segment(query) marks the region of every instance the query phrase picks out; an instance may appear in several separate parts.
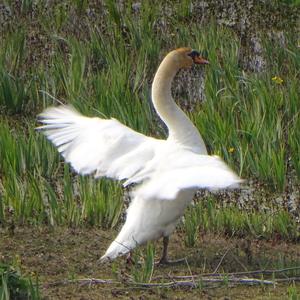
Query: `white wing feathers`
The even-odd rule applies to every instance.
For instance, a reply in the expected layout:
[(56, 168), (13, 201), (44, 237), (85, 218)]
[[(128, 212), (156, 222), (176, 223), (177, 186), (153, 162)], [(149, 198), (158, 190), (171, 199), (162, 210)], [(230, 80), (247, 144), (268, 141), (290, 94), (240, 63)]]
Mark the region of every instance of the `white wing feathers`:
[(150, 199), (158, 199), (171, 200), (175, 199), (180, 191), (190, 189), (190, 190), (205, 189), (214, 190), (228, 188), (236, 188), (242, 181), (225, 163), (221, 158), (217, 156), (199, 155), (187, 153), (186, 157), (177, 161), (169, 162), (169, 168), (157, 170), (151, 176), (144, 184), (140, 186), (133, 192), (135, 196)]
[(49, 108), (39, 115), (39, 121), (45, 125), (38, 127), (58, 149), (65, 159), (79, 174), (92, 174), (96, 177), (104, 176), (120, 180), (127, 179), (123, 185), (142, 182), (133, 192), (134, 196), (149, 199), (171, 200), (175, 199), (180, 191), (188, 189), (195, 190), (203, 188), (214, 190), (237, 186), (242, 181), (218, 156), (201, 155), (185, 149), (183, 145), (179, 145), (169, 140), (159, 140), (145, 136), (127, 127), (114, 119), (89, 118), (83, 116), (70, 106), (61, 106), (56, 108)]
[(45, 125), (38, 127), (47, 137), (56, 146), (67, 162), (71, 164), (75, 171), (81, 174), (93, 174), (97, 177), (104, 176), (120, 180), (128, 178), (132, 176), (137, 172), (144, 167), (147, 161), (151, 160), (154, 155), (154, 148), (157, 141), (151, 137), (147, 137), (123, 125), (118, 121), (114, 119), (89, 118), (83, 116), (70, 106), (62, 106), (54, 108), (49, 108), (39, 115), (39, 121)]

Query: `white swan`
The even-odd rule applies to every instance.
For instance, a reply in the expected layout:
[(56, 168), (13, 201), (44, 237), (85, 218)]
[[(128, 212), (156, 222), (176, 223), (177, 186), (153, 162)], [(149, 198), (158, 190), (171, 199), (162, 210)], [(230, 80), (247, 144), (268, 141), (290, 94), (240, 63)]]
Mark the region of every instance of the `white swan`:
[(191, 201), (196, 190), (200, 188), (216, 189), (237, 186), (241, 179), (233, 173), (219, 157), (207, 155), (206, 147), (198, 131), (182, 110), (175, 103), (171, 94), (171, 84), (174, 77), (180, 68), (186, 68), (196, 64), (208, 64), (206, 60), (202, 58), (198, 52), (189, 48), (180, 48), (169, 53), (161, 63), (155, 75), (152, 87), (152, 101), (159, 116), (168, 127), (169, 135), (166, 140), (151, 138), (134, 131), (114, 119), (89, 118), (82, 115), (69, 106), (64, 106), (46, 109), (38, 118), (44, 125), (39, 127), (58, 149), (65, 159), (79, 174), (92, 174), (96, 177), (105, 176), (120, 180), (125, 180), (124, 185), (139, 183), (132, 193), (132, 200), (127, 212), (126, 222), (118, 235), (108, 248), (101, 261), (111, 260), (150, 240), (164, 238), (164, 248), (161, 263), (167, 263), (168, 236), (173, 232), (179, 219), (183, 214), (186, 207)]

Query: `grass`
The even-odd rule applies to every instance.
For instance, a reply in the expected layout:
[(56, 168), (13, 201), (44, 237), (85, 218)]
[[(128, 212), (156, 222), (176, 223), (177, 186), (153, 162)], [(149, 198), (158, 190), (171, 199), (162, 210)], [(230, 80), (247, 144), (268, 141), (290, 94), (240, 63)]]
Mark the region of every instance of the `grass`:
[(297, 289), (294, 282), (293, 284), (291, 284), (288, 288), (287, 293), (288, 291), (288, 299), (293, 300), (298, 300), (300, 297), (299, 292), (298, 294)]
[[(0, 224), (9, 226), (26, 224), (37, 225), (99, 226), (103, 228), (117, 227), (122, 211), (122, 190), (118, 184), (107, 180), (96, 181), (92, 178), (76, 176), (69, 167), (64, 165), (56, 150), (36, 130), (36, 115), (46, 107), (58, 104), (55, 98), (64, 103), (70, 103), (89, 116), (114, 117), (136, 130), (155, 137), (165, 137), (164, 129), (158, 125), (151, 103), (150, 88), (154, 73), (163, 56), (171, 49), (185, 45), (208, 52), (210, 66), (205, 69), (205, 91), (206, 101), (200, 103), (188, 114), (199, 129), (211, 153), (221, 155), (231, 167), (247, 180), (258, 183), (257, 188), (263, 187), (267, 195), (287, 197), (286, 191), (299, 186), (300, 176), (300, 122), (299, 81), (300, 51), (296, 35), (286, 30), (284, 46), (275, 42), (266, 34), (262, 33), (262, 42), (267, 64), (266, 70), (258, 74), (242, 70), (239, 63), (239, 53), (242, 45), (239, 36), (230, 28), (216, 24), (214, 20), (202, 25), (200, 31), (189, 8), (189, 1), (182, 1), (173, 6), (174, 17), (161, 15), (165, 8), (159, 0), (154, 6), (146, 1), (141, 4), (139, 13), (135, 13), (129, 4), (121, 13), (114, 0), (104, 0), (107, 14), (102, 14), (86, 1), (69, 1), (49, 5), (47, 10), (37, 3), (27, 0), (18, 7), (10, 1), (5, 2), (12, 12), (12, 20), (1, 33), (0, 60)], [(185, 243), (189, 248), (194, 246), (200, 231), (220, 233), (230, 236), (246, 236), (269, 239), (279, 237), (291, 241), (299, 240), (298, 224), (284, 206), (275, 209), (268, 199), (257, 199), (257, 203), (266, 202), (271, 210), (266, 212), (254, 208), (246, 211), (234, 206), (220, 206), (218, 201), (209, 196), (187, 212), (183, 226), (186, 233)], [(146, 277), (133, 276), (138, 281), (151, 279), (151, 261), (146, 260), (144, 273)], [(282, 80), (274, 80), (275, 75)]]
[[(35, 131), (37, 114), (46, 107), (68, 102), (89, 116), (112, 117), (145, 134), (160, 138), (165, 136), (165, 130), (157, 121), (150, 99), (151, 81), (159, 62), (170, 49), (187, 45), (207, 53), (211, 65), (205, 69), (205, 101), (196, 104), (193, 110), (187, 112), (202, 134), (210, 153), (221, 155), (229, 165), (246, 180), (251, 196), (246, 206), (240, 205), (238, 191), (228, 194), (206, 195), (189, 208), (179, 226), (170, 258), (198, 251), (188, 259), (190, 265), (179, 268), (189, 274), (213, 271), (224, 253), (218, 254), (220, 250), (231, 249), (234, 239), (237, 246), (228, 252), (219, 270), (224, 273), (224, 288), (229, 285), (227, 273), (233, 268), (251, 269), (283, 268), (300, 264), (296, 255), (278, 252), (270, 253), (253, 245), (258, 241), (278, 244), (280, 240), (297, 244), (300, 238), (297, 206), (295, 217), (286, 206), (292, 190), (297, 191), (300, 180), (300, 124), (299, 81), (300, 53), (299, 42), (292, 28), (284, 29), (285, 39), (282, 45), (265, 32), (261, 32), (261, 42), (266, 60), (266, 69), (261, 74), (243, 70), (239, 62), (243, 42), (238, 34), (229, 27), (218, 25), (214, 18), (202, 23), (191, 9), (189, 0), (172, 3), (172, 14), (168, 13), (168, 2), (154, 2), (142, 1), (140, 8), (133, 8), (129, 0), (121, 12), (115, 1), (107, 0), (95, 6), (92, 1), (72, 0), (49, 4), (46, 10), (42, 4), (29, 0), (24, 0), (19, 5), (12, 1), (4, 1), (11, 14), (10, 22), (1, 27), (0, 70), (0, 226), (8, 229), (9, 236), (1, 250), (1, 260), (14, 255), (17, 248), (27, 266), (25, 274), (18, 264), (1, 264), (0, 269), (0, 299), (17, 298), (40, 299), (39, 283), (27, 271), (32, 270), (45, 277), (41, 282), (57, 281), (57, 272), (64, 271), (60, 278), (90, 276), (111, 277), (111, 267), (103, 270), (95, 263), (112, 237), (110, 228), (118, 229), (123, 211), (123, 191), (119, 184), (109, 180), (78, 176), (62, 160), (53, 146), (39, 133)], [(150, 283), (157, 274), (154, 264), (158, 252), (152, 243), (134, 253), (133, 259), (136, 263), (128, 269), (118, 261), (111, 266), (119, 281), (125, 280), (121, 293), (126, 290), (126, 278), (133, 283)], [(299, 299), (299, 286), (292, 282), (284, 288), (286, 299)], [(172, 290), (157, 289), (149, 292), (150, 297), (175, 298)], [(217, 237), (212, 243), (216, 247), (205, 249), (204, 234)], [(201, 279), (194, 297), (208, 296)], [(167, 279), (178, 271), (171, 268), (160, 273)], [(60, 233), (55, 241), (52, 235), (65, 227), (70, 227), (70, 233)], [(175, 99), (180, 103), (186, 97), (196, 97), (195, 92), (185, 92), (182, 99)], [(219, 236), (224, 236), (231, 241), (218, 246)], [(91, 298), (93, 291), (89, 288), (84, 297)], [(80, 237), (73, 232), (82, 229), (86, 230)], [(29, 232), (17, 232), (30, 224)], [(299, 0), (283, 2), (296, 6)], [(180, 250), (180, 235), (186, 248)], [(184, 297), (188, 291), (175, 291)], [(287, 275), (300, 276), (298, 271)], [(96, 230), (106, 229), (96, 236)], [(276, 204), (277, 199), (282, 199), (282, 204)], [(13, 239), (17, 245), (10, 246)], [(275, 295), (271, 290), (269, 299)]]
[(35, 283), (32, 282), (32, 278), (28, 276), (25, 276), (21, 274), (20, 266), (14, 265), (0, 264), (0, 300), (19, 299), (26, 299), (37, 300), (41, 298), (37, 277)]
[(151, 280), (153, 275), (155, 262), (155, 248), (153, 244), (154, 243), (148, 243), (146, 246), (145, 252), (139, 251), (139, 250), (134, 253), (133, 259), (133, 263), (132, 267), (130, 271), (132, 277), (132, 281), (136, 283), (149, 283)]
[(267, 211), (255, 210), (255, 209), (242, 211), (234, 205), (222, 205), (214, 197), (209, 197), (202, 199), (187, 211), (183, 224), (183, 228), (185, 233), (185, 245), (192, 248), (196, 243), (199, 232), (203, 232), (219, 234), (223, 234), (229, 237), (236, 237), (254, 239), (275, 239), (283, 239), (289, 241), (298, 241), (300, 238), (298, 225), (295, 219), (286, 211), (281, 209), (280, 210), (272, 209)]

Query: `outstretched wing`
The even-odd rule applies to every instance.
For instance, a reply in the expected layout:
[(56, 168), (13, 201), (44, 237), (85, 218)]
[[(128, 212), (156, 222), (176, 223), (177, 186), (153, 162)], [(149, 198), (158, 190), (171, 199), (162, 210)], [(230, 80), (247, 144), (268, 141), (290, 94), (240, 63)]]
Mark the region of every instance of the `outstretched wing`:
[(152, 173), (143, 184), (134, 191), (135, 196), (147, 199), (174, 200), (180, 191), (185, 190), (190, 190), (205, 189), (214, 190), (238, 187), (243, 180), (236, 175), (219, 156), (199, 155), (186, 151), (179, 152), (169, 156), (168, 161), (164, 161), (169, 168), (161, 168)]
[(39, 121), (45, 125), (36, 128), (42, 131), (52, 143), (56, 146), (67, 162), (71, 164), (75, 171), (81, 174), (92, 174), (96, 177), (104, 176), (121, 180), (131, 177), (144, 167), (147, 162), (153, 158), (155, 150), (155, 146), (159, 140), (145, 136), (131, 129), (114, 119), (89, 118), (82, 115), (72, 107), (68, 106), (60, 106), (47, 109), (39, 115)]

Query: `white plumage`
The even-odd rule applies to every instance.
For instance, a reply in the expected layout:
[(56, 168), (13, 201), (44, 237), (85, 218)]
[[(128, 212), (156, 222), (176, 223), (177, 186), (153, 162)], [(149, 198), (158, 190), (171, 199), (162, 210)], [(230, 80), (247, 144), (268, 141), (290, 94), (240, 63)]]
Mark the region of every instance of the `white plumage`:
[[(161, 64), (154, 78), (152, 89), (153, 104), (162, 120), (166, 123), (169, 130), (169, 136), (167, 140), (161, 140), (148, 137), (132, 130), (115, 119), (89, 118), (83, 116), (70, 106), (62, 106), (54, 108), (49, 108), (39, 115), (39, 121), (45, 125), (39, 127), (58, 149), (67, 162), (71, 164), (75, 171), (81, 174), (92, 174), (96, 177), (104, 176), (124, 181), (124, 185), (139, 183), (132, 193), (132, 200), (127, 212), (127, 216), (125, 224), (117, 237), (107, 250), (102, 260), (113, 259), (120, 255), (127, 253), (138, 245), (162, 237), (167, 238), (173, 231), (179, 219), (183, 214), (186, 207), (191, 201), (196, 190), (200, 188), (216, 189), (232, 187), (236, 187), (241, 180), (227, 166), (219, 157), (207, 155), (205, 145), (198, 131), (179, 107), (174, 102), (171, 95), (171, 83), (176, 73), (180, 68), (188, 67), (194, 63), (207, 63), (197, 52), (187, 48), (180, 48), (169, 53)], [(166, 248), (161, 262), (167, 261)]]

